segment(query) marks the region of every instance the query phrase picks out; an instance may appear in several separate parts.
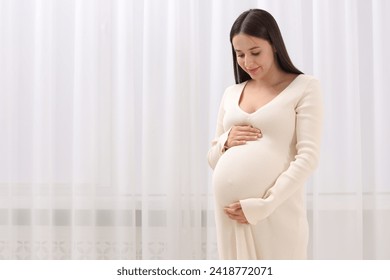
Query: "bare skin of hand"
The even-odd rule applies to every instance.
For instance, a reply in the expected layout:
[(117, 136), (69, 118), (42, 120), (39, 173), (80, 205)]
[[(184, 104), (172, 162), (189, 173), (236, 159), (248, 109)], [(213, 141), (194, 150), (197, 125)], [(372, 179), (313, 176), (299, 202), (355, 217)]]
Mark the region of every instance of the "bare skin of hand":
[(234, 203), (233, 203), (224, 208), (224, 211), (230, 219), (234, 220), (241, 224), (248, 224), (248, 222), (243, 212), (240, 202), (236, 202)]
[(228, 136), (228, 138), (225, 144), (225, 147), (230, 148), (234, 146), (236, 146), (246, 144), (247, 141), (254, 141), (263, 136), (260, 130), (260, 129), (252, 127), (252, 126), (245, 125), (245, 126), (241, 125), (243, 126), (233, 126)]

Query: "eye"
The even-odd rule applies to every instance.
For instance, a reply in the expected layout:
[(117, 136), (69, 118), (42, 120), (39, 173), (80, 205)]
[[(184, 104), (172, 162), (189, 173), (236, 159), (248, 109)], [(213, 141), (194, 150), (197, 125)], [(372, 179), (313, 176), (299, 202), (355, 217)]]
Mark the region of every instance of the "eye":
[(237, 54), (238, 59), (239, 58), (243, 58), (244, 56), (244, 54)]
[(259, 52), (255, 53), (252, 53), (253, 56), (257, 56), (261, 53)]

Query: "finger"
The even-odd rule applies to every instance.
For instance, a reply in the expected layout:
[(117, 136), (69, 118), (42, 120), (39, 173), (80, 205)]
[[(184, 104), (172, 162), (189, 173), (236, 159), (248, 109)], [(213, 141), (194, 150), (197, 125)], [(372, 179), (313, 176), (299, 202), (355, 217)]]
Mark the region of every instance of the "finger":
[(240, 141), (245, 141), (256, 140), (262, 136), (258, 134), (253, 134), (255, 135), (245, 135), (237, 136), (233, 139), (236, 139)]
[(256, 133), (261, 133), (261, 130), (258, 128), (257, 128), (250, 126), (248, 129), (248, 131)]
[(229, 147), (241, 145), (246, 144), (246, 140), (234, 140), (230, 141)]
[(227, 211), (226, 215), (229, 216), (227, 217), (233, 220), (239, 221), (240, 220), (245, 220), (245, 218), (240, 215), (235, 214), (231, 213), (228, 213)]
[(224, 210), (226, 214), (234, 216), (237, 216), (238, 214), (235, 209), (231, 208), (225, 208)]
[(233, 220), (238, 220), (242, 218), (238, 216), (232, 214), (226, 213), (228, 217), (229, 218)]
[(247, 130), (233, 130), (229, 133), (229, 137), (232, 138), (234, 138), (238, 136), (258, 136), (262, 135), (262, 132), (259, 130), (253, 130), (255, 131)]
[(233, 139), (239, 138), (252, 137), (256, 137), (256, 138), (262, 135), (261, 133), (245, 132), (239, 132), (236, 134), (232, 134), (231, 137)]
[(226, 210), (225, 211), (226, 215), (227, 215), (232, 219), (236, 219), (234, 220), (246, 218), (244, 216), (239, 213), (235, 212), (234, 210), (228, 209)]
[(236, 215), (228, 215), (230, 214), (226, 215), (232, 220), (236, 221), (243, 224), (248, 223), (248, 222), (245, 217), (240, 216)]
[(248, 141), (253, 141), (258, 139), (262, 137), (262, 136), (261, 132), (257, 132), (257, 133), (245, 131), (241, 131), (239, 132), (231, 132), (229, 135), (227, 143), (229, 148), (230, 147), (244, 144)]
[(257, 133), (261, 133), (261, 130), (257, 128), (255, 128), (252, 126), (236, 126), (236, 129), (239, 131), (250, 132)]
[(230, 205), (229, 204), (227, 208), (234, 209), (234, 210), (241, 209), (241, 205), (239, 201), (232, 203)]
[(229, 206), (227, 207), (225, 207), (224, 210), (225, 212), (233, 214), (235, 213), (236, 209)]

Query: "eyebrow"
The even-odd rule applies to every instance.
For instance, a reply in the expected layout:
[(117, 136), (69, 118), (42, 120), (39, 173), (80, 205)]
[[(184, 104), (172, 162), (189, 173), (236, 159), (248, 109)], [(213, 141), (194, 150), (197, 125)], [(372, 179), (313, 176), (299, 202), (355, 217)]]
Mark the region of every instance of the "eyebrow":
[[(251, 48), (248, 50), (253, 50), (256, 49), (261, 47), (256, 46)], [(243, 52), (241, 50), (235, 49), (236, 52)]]

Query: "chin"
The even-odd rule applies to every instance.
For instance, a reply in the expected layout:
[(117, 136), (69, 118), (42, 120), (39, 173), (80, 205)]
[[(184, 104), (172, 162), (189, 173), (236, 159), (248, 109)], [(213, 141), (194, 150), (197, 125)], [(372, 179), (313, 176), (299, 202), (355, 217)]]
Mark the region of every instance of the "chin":
[(251, 78), (251, 79), (256, 80), (258, 80), (264, 78), (264, 75), (262, 73), (258, 73), (254, 75), (252, 75), (248, 73)]

